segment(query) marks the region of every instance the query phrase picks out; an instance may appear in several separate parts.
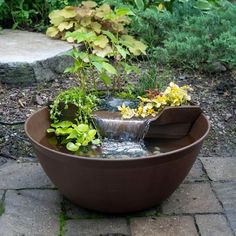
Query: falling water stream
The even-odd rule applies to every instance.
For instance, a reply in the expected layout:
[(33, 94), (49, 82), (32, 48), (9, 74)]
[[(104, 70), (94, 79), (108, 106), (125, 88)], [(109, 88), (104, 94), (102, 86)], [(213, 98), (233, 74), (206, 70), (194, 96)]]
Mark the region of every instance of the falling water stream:
[[(121, 159), (140, 158), (167, 152), (178, 149), (187, 145), (194, 142), (194, 138), (188, 134), (179, 139), (167, 138), (155, 138), (145, 137), (149, 130), (149, 125), (154, 119), (141, 119), (135, 118), (126, 120), (122, 119), (119, 112), (115, 112), (97, 111), (93, 116), (93, 121), (96, 128), (103, 143), (99, 146), (92, 146), (89, 150), (76, 152), (75, 155), (89, 157), (95, 157), (113, 159)], [(64, 152), (68, 152), (64, 146), (50, 144), (47, 137), (46, 137), (40, 142), (44, 145), (56, 150)]]

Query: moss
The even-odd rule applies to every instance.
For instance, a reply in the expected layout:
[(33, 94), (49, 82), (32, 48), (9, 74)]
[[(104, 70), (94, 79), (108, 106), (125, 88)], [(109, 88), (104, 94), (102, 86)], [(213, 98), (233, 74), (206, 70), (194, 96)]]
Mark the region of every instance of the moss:
[(5, 212), (5, 208), (3, 203), (0, 199), (0, 216)]

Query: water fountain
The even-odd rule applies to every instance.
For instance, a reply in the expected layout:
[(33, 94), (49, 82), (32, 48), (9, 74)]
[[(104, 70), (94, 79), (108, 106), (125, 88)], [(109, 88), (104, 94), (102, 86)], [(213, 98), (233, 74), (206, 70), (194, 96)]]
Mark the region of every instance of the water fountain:
[(157, 205), (170, 196), (184, 179), (190, 170), (199, 152), (203, 141), (209, 130), (209, 122), (198, 106), (182, 106), (180, 107), (167, 107), (156, 117), (144, 120), (140, 119), (126, 120), (121, 119), (119, 113), (101, 111), (94, 113), (94, 122), (104, 140), (103, 145), (99, 150), (95, 150), (90, 156), (78, 156), (57, 150), (52, 145), (48, 143), (46, 130), (50, 125), (49, 112), (48, 108), (44, 108), (35, 113), (26, 121), (25, 130), (31, 141), (42, 166), (49, 177), (52, 181), (67, 198), (79, 205), (83, 207), (100, 211), (118, 213), (137, 211)]

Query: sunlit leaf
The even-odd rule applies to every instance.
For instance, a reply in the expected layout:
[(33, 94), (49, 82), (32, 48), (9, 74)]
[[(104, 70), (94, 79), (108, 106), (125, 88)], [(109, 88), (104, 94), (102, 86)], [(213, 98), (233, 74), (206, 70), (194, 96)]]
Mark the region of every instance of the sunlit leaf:
[(49, 15), (49, 16), (51, 24), (55, 25), (56, 26), (57, 26), (64, 21), (65, 21), (65, 18), (60, 14), (60, 10), (56, 10), (52, 11)]
[(74, 144), (75, 143), (69, 142), (68, 142), (66, 146), (66, 148), (70, 151), (74, 152), (78, 150), (79, 148), (79, 146)]
[(107, 37), (104, 35), (99, 35), (95, 41), (93, 41), (93, 44), (101, 48), (105, 48), (107, 45), (109, 41)]
[(72, 18), (76, 16), (77, 15), (75, 7), (68, 6), (64, 8), (65, 9), (60, 10), (59, 14), (65, 18)]
[(55, 131), (56, 130), (52, 128), (48, 128), (47, 131), (47, 133), (54, 133)]
[(53, 38), (57, 36), (59, 32), (59, 31), (56, 27), (52, 26), (54, 27), (49, 27), (46, 32), (46, 35)]
[(109, 63), (103, 62), (102, 65), (103, 67), (108, 73), (113, 74), (117, 74), (117, 72), (115, 68), (110, 64)]
[(116, 9), (115, 12), (117, 16), (133, 15), (135, 15), (130, 9), (126, 8), (118, 8), (120, 9)]
[(83, 1), (82, 4), (84, 6), (87, 8), (95, 8), (97, 5), (97, 3), (93, 1)]

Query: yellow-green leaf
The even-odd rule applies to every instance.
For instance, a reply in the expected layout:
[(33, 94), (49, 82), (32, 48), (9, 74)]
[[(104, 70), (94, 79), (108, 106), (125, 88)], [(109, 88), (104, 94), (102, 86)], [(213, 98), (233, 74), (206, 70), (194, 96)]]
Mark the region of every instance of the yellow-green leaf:
[(103, 62), (102, 65), (103, 67), (108, 73), (113, 74), (117, 74), (117, 72), (115, 68), (110, 64), (109, 63)]
[(80, 22), (81, 25), (85, 27), (91, 24), (91, 17), (87, 16), (86, 16), (82, 18)]
[(59, 32), (60, 30), (61, 32), (65, 30), (66, 29), (67, 30), (73, 27), (74, 22), (72, 21), (70, 22), (63, 22), (58, 25)]
[(65, 21), (65, 18), (60, 14), (60, 10), (56, 10), (52, 11), (49, 15), (51, 25), (52, 24), (56, 26), (57, 26), (64, 21)]
[(68, 6), (66, 7), (65, 8), (61, 10), (59, 14), (65, 18), (72, 18), (76, 16), (77, 15), (75, 7)]
[(100, 57), (104, 58), (109, 55), (112, 55), (113, 53), (113, 51), (110, 45), (107, 45), (105, 48), (95, 47), (93, 51), (92, 50), (93, 54), (94, 54)]
[(99, 34), (101, 31), (101, 24), (100, 24), (97, 22), (92, 22), (91, 25), (92, 30), (97, 33)]
[(95, 46), (97, 46), (101, 48), (105, 48), (107, 45), (109, 41), (107, 37), (104, 35), (99, 35), (95, 41), (93, 42)]
[(83, 1), (82, 4), (84, 6), (87, 8), (95, 8), (97, 5), (97, 3), (93, 1)]
[(59, 31), (57, 28), (58, 27), (52, 26), (54, 27), (49, 27), (46, 32), (46, 35), (50, 37), (54, 38), (58, 35)]

